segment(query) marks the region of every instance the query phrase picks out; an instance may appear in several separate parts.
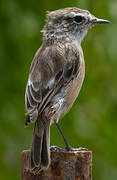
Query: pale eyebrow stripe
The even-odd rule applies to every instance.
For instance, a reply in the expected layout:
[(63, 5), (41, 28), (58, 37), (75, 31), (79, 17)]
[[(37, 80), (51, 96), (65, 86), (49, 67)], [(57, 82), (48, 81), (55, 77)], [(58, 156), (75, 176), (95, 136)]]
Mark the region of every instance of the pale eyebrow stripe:
[(72, 12), (70, 13), (74, 16), (72, 17), (79, 16), (83, 16), (83, 17), (85, 16), (81, 13), (78, 13)]

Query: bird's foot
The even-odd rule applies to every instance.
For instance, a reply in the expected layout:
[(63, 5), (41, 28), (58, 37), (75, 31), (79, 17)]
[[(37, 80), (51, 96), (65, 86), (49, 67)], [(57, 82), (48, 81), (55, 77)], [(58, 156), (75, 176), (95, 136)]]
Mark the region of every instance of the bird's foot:
[(70, 146), (69, 146), (65, 148), (67, 152), (68, 151), (88, 151), (88, 149), (86, 148), (81, 147), (77, 148), (73, 148)]
[(66, 151), (66, 150), (57, 146), (51, 146), (50, 149), (52, 151)]
[(68, 151), (88, 151), (88, 149), (86, 148), (81, 147), (77, 148), (72, 148), (70, 145), (68, 146), (64, 149), (56, 146), (52, 146), (51, 145), (50, 150), (55, 151), (63, 151), (61, 152), (65, 151), (63, 152)]

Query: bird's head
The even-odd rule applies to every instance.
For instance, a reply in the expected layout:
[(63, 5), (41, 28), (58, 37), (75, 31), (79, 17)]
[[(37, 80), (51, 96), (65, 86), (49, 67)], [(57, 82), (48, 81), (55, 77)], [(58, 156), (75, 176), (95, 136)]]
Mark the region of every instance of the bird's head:
[(56, 40), (65, 39), (74, 40), (78, 39), (77, 40), (80, 44), (81, 42), (88, 31), (91, 27), (97, 24), (108, 24), (109, 22), (109, 21), (102, 19), (97, 18), (88, 11), (77, 8), (65, 8), (63, 9), (62, 9), (50, 12), (47, 15), (47, 21), (42, 31), (44, 35), (44, 38), (54, 40), (54, 39)]

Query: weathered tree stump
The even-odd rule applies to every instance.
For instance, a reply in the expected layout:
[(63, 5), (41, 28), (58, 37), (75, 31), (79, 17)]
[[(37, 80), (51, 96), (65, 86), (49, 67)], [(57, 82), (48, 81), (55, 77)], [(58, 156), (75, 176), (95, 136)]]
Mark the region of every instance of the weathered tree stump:
[(83, 150), (84, 151), (65, 151), (51, 150), (51, 162), (50, 167), (46, 170), (41, 171), (38, 175), (33, 175), (35, 174), (30, 173), (28, 168), (29, 166), (29, 157), (30, 151), (28, 150), (26, 150), (22, 152), (22, 167), (21, 180), (92, 180), (92, 152)]

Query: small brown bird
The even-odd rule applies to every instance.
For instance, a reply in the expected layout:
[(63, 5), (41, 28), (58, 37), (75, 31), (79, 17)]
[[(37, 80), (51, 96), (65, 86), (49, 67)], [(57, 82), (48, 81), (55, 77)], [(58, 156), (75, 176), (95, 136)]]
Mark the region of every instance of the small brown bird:
[(81, 47), (81, 42), (89, 29), (93, 26), (97, 24), (101, 24), (110, 23), (107, 20), (99, 19), (92, 15), (89, 11), (76, 8), (66, 8), (50, 12), (47, 15), (47, 21), (42, 31), (43, 33), (43, 43), (35, 55), (32, 63), (26, 88), (25, 100), (26, 104), (27, 119), (25, 125), (28, 126), (32, 122), (35, 124), (32, 144), (30, 158), (30, 171), (36, 174), (41, 170), (48, 167), (50, 163), (50, 128), (51, 124), (55, 122), (65, 141), (67, 151), (72, 149), (66, 140), (58, 124), (58, 120), (63, 116), (69, 111), (78, 95), (82, 85), (84, 79), (85, 73), (85, 66), (82, 48)]

